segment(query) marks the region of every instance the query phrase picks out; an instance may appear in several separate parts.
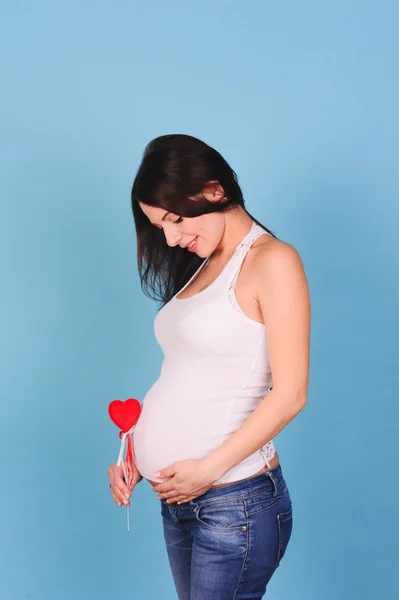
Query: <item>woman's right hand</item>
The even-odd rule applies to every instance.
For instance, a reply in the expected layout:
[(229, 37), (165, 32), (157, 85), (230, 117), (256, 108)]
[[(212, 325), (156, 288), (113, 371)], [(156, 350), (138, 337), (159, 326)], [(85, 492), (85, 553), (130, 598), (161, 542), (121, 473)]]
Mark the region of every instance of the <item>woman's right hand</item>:
[(113, 499), (120, 507), (123, 504), (130, 506), (130, 498), (135, 485), (143, 479), (135, 466), (133, 477), (129, 477), (129, 483), (125, 482), (122, 466), (118, 466), (116, 462), (108, 467), (108, 476), (110, 483), (110, 487)]

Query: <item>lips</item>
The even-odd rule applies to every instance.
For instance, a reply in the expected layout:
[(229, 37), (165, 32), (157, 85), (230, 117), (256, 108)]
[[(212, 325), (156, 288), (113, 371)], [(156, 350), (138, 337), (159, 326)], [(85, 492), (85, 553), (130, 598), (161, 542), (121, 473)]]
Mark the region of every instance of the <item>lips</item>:
[(191, 241), (184, 246), (183, 247), (183, 248), (187, 248), (196, 238), (198, 236), (195, 236)]
[(187, 251), (190, 252), (196, 252), (198, 245), (199, 239), (197, 235), (195, 239), (194, 238), (194, 243), (190, 246), (187, 247)]

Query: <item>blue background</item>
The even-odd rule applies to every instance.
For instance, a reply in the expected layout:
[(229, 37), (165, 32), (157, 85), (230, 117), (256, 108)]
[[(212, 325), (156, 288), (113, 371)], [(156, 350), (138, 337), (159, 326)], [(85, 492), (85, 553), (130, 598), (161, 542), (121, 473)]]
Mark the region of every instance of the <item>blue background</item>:
[(0, 11), (1, 122), (0, 171), (1, 222), (0, 231), (2, 284), (0, 297), (2, 414), (0, 426), (0, 597), (5, 600), (79, 600), (172, 599), (176, 597), (164, 547), (158, 499), (146, 481), (135, 489), (131, 507), (132, 533), (126, 534), (126, 514), (110, 500), (106, 468), (116, 460), (120, 441), (107, 413), (108, 402), (133, 396), (141, 400), (159, 373), (162, 357), (152, 331), (156, 305), (141, 292), (136, 263), (135, 237), (130, 206), (130, 188), (145, 145), (154, 136), (175, 132), (194, 134), (218, 149), (237, 171), (249, 211), (299, 251), (305, 266), (312, 296), (312, 344), (308, 407), (275, 439), (294, 504), (294, 530), (284, 561), (269, 585), (269, 600), (335, 600), (393, 598), (398, 590), (397, 510), (398, 402), (398, 191), (398, 3), (393, 1), (266, 1), (136, 2), (72, 1), (66, 2), (2, 0)]

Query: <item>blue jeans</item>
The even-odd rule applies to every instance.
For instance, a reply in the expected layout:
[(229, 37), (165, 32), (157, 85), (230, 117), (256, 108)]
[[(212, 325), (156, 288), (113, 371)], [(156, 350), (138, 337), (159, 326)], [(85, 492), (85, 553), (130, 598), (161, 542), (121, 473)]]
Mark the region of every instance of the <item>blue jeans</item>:
[(241, 600), (245, 599), (262, 600), (268, 582), (284, 556), (292, 531), (292, 503), (280, 463), (273, 469), (247, 479), (217, 488), (212, 488), (192, 501), (178, 505), (174, 503), (168, 505), (165, 499), (161, 500), (164, 534), (169, 561), (179, 600)]

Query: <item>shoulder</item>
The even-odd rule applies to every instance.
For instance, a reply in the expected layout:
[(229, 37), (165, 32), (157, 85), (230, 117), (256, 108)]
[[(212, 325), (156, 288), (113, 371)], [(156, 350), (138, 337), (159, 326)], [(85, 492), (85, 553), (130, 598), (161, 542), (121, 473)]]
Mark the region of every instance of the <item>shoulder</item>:
[(256, 241), (261, 242), (254, 249), (254, 258), (258, 268), (263, 269), (267, 268), (269, 269), (278, 266), (289, 266), (290, 264), (297, 267), (303, 265), (300, 255), (296, 248), (292, 245), (288, 243), (270, 236), (262, 236)]
[(278, 285), (280, 284), (288, 286), (290, 281), (295, 281), (302, 280), (303, 283), (306, 278), (304, 267), (300, 254), (294, 246), (288, 243), (270, 236), (262, 236), (257, 241), (262, 242), (256, 246), (253, 258), (253, 273), (258, 285), (264, 288), (265, 282)]

